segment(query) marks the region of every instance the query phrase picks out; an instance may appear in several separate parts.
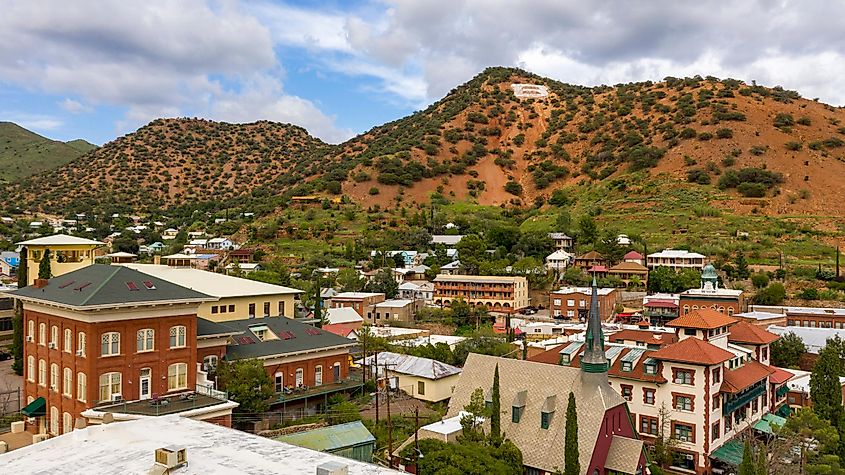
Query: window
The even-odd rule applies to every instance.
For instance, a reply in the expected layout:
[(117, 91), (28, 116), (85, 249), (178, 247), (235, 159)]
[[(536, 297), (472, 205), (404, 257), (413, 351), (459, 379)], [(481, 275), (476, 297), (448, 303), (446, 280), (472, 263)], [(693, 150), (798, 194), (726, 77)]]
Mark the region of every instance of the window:
[(33, 320), (29, 320), (28, 323), (28, 330), (27, 334), (30, 339), (34, 341), (35, 333), (35, 323)]
[(278, 304), (278, 315), (280, 316), (284, 316), (285, 314), (285, 302), (283, 301), (279, 301)]
[(621, 390), (621, 393), (622, 397), (628, 401), (632, 401), (632, 395), (633, 387), (629, 385), (622, 385), (620, 386)]
[(315, 386), (319, 386), (322, 385), (323, 379), (323, 369), (321, 365), (318, 365), (315, 369)]
[(542, 413), (541, 411), (541, 424), (540, 424), (542, 429), (549, 429), (551, 420), (553, 415), (553, 412), (547, 412), (543, 411)]
[(52, 327), (51, 325), (50, 340), (51, 346), (56, 349), (58, 349), (59, 333), (59, 331), (58, 326), (53, 325)]
[(77, 375), (77, 400), (83, 402), (87, 402), (87, 377), (85, 373), (79, 372)]
[(690, 308), (688, 305), (684, 305), (683, 309), (684, 315), (689, 314)]
[(688, 329), (684, 329), (684, 334), (688, 336), (695, 336), (697, 332), (698, 331), (694, 329), (690, 329), (686, 328)]
[(575, 300), (573, 299), (568, 299), (567, 302), (567, 306), (571, 306), (569, 307), (575, 306)]
[(218, 312), (218, 306), (212, 306), (211, 309), (211, 314), (217, 314)]
[(512, 406), (512, 422), (517, 423), (519, 423), (523, 412), (524, 410), (524, 406), (519, 407), (517, 406)]
[(64, 412), (62, 418), (63, 416), (63, 420), (62, 433), (68, 433), (72, 431), (73, 429), (73, 419), (71, 414), (67, 412)]
[(561, 299), (553, 299), (553, 305), (556, 306), (560, 306), (561, 304)]
[(186, 346), (186, 326), (175, 326), (170, 328), (170, 348), (180, 348)]
[(107, 332), (102, 334), (101, 341), (101, 356), (112, 356), (119, 355), (120, 351), (120, 332)]
[(248, 317), (251, 318), (255, 318), (256, 307), (255, 303), (250, 303), (248, 307)]
[(59, 367), (56, 363), (52, 363), (50, 367), (50, 390), (58, 392), (59, 388)]
[(38, 384), (43, 387), (46, 387), (47, 371), (46, 361), (43, 359), (39, 359), (38, 368)]
[(99, 401), (111, 401), (115, 395), (119, 395), (122, 394), (121, 388), (122, 388), (121, 382), (122, 376), (120, 372), (112, 372), (108, 373), (105, 373), (100, 376), (99, 385)]
[(87, 338), (85, 332), (79, 332), (77, 336), (77, 351), (78, 355), (84, 357), (86, 354), (86, 348)]
[(176, 363), (170, 365), (168, 368), (168, 391), (181, 389), (185, 389), (188, 387), (187, 380), (187, 364), (183, 363)]
[(33, 382), (35, 381), (35, 359), (33, 355), (29, 355), (27, 358), (27, 372), (26, 376), (28, 381)]
[(769, 347), (765, 346), (761, 348), (761, 359), (764, 360), (768, 360), (768, 348)]
[(301, 387), (303, 384), (303, 380), (304, 372), (302, 368), (297, 368), (295, 374), (295, 379), (296, 387)]
[(644, 388), (643, 391), (643, 401), (645, 404), (654, 405), (655, 403), (655, 390), (650, 388)]
[(227, 313), (227, 309), (225, 305), (223, 305), (219, 307), (219, 312), (222, 313)]
[(674, 403), (673, 405), (676, 410), (689, 411), (693, 411), (693, 397), (686, 395), (674, 395)]
[(653, 417), (641, 416), (640, 427), (640, 432), (644, 434), (653, 435), (658, 435), (658, 419)]
[(207, 355), (203, 360), (203, 369), (206, 371), (214, 371), (218, 364), (218, 355)]
[(652, 362), (646, 362), (644, 366), (644, 370), (645, 374), (649, 374), (651, 375), (656, 374), (657, 370), (657, 365), (655, 362), (651, 361)]
[(283, 373), (279, 372), (277, 372), (276, 374), (275, 372), (274, 383), (274, 387), (276, 392), (281, 392), (284, 390), (283, 379)]
[(719, 409), (721, 400), (720, 396), (717, 394), (712, 396), (712, 409), (714, 410)]
[(717, 367), (712, 370), (712, 384), (720, 383), (721, 379), (721, 367)]
[[(235, 306), (234, 304), (230, 304), (229, 306), (228, 304), (228, 312), (230, 313), (234, 313), (235, 311)], [(223, 308), (222, 306), (221, 308)]]
[(757, 412), (758, 410), (758, 399), (756, 398), (752, 401), (751, 410), (752, 414)]
[(50, 414), (49, 429), (50, 433), (54, 435), (59, 435), (59, 411), (57, 407), (51, 406), (50, 410)]
[(712, 426), (711, 433), (711, 440), (715, 440), (719, 439), (720, 435), (720, 424), (717, 420)]
[(686, 370), (674, 369), (674, 376), (673, 380), (675, 384), (693, 385), (693, 374), (691, 370)]
[(417, 385), (417, 389), (418, 395), (425, 395), (425, 382), (423, 381), (418, 381)]
[(567, 317), (570, 318), (570, 319), (575, 317), (575, 311), (573, 310), (568, 310), (567, 313)]
[(63, 371), (63, 389), (62, 394), (67, 397), (73, 397), (73, 373), (71, 369), (66, 367)]
[(154, 350), (154, 329), (142, 329), (137, 332), (137, 352), (145, 352)]
[(724, 418), (725, 434), (727, 434), (732, 428), (732, 423), (731, 416), (725, 416)]
[(674, 432), (675, 438), (683, 442), (694, 442), (693, 433), (693, 427), (689, 425), (684, 424), (676, 423), (674, 428)]
[(623, 372), (630, 372), (632, 369), (632, 363), (629, 361), (622, 361), (621, 368)]
[(270, 315), (270, 302), (264, 302), (263, 307), (264, 312), (264, 317), (269, 317)]
[(41, 345), (46, 345), (46, 324), (44, 323), (40, 323), (39, 326), (39, 339), (38, 343)]

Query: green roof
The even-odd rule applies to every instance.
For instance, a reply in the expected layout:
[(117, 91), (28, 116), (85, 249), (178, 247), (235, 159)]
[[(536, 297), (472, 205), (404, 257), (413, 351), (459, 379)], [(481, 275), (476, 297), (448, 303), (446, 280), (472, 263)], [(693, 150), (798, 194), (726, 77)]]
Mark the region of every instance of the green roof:
[(737, 467), (742, 461), (744, 450), (744, 446), (742, 442), (735, 440), (729, 440), (713, 452), (710, 457), (720, 461)]
[(242, 332), (229, 327), (222, 323), (216, 322), (202, 318), (197, 318), (197, 336), (200, 337), (224, 336), (241, 334)]
[(275, 440), (319, 451), (331, 451), (375, 442), (375, 438), (367, 429), (360, 420), (348, 423), (325, 427), (278, 437)]
[(776, 412), (776, 414), (785, 418), (789, 417), (792, 412), (792, 408), (787, 404), (783, 404)]
[(762, 418), (753, 425), (753, 428), (759, 431), (769, 434), (774, 434), (775, 427), (782, 427), (786, 423), (786, 419), (777, 415), (769, 413), (765, 413)]
[[(221, 323), (221, 324), (243, 334), (232, 337), (227, 348), (226, 359), (230, 361), (244, 359), (275, 356), (323, 349), (355, 346), (356, 342), (290, 318), (282, 317), (265, 317), (267, 318), (234, 320)], [(278, 338), (261, 341), (250, 328), (265, 326)]]
[(39, 301), (82, 309), (109, 306), (124, 306), (161, 303), (197, 303), (216, 300), (216, 298), (149, 275), (124, 266), (115, 266), (100, 264), (94, 264), (50, 279), (45, 287), (28, 286), (8, 293), (14, 297), (32, 301)]

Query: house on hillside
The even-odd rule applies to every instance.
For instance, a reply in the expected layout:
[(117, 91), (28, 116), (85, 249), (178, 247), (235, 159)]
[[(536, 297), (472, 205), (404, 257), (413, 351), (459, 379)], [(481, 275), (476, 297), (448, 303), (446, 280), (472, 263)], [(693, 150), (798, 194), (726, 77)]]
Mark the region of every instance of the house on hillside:
[(546, 269), (550, 271), (561, 272), (565, 271), (572, 261), (572, 255), (564, 250), (559, 249), (548, 255), (545, 259)]
[(0, 255), (0, 275), (7, 277), (15, 277), (17, 273), (17, 270), (20, 264), (20, 253), (11, 251), (3, 251)]
[(548, 234), (549, 238), (554, 242), (554, 246), (556, 250), (567, 251), (567, 252), (572, 250), (574, 243), (574, 239), (564, 233), (553, 232)]
[(590, 269), (595, 266), (606, 267), (608, 262), (601, 254), (595, 251), (590, 251), (580, 256), (577, 256), (574, 261), (574, 266), (585, 271)]

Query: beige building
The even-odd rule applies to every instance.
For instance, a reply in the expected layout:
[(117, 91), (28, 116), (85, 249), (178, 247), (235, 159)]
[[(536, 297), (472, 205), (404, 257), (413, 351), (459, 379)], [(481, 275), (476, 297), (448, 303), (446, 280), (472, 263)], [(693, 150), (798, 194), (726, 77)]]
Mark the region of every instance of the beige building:
[(342, 292), (330, 298), (328, 305), (329, 308), (353, 308), (362, 318), (366, 317), (367, 311), (374, 305), (385, 300), (385, 293), (355, 292)]
[(389, 352), (381, 352), (374, 356), (370, 356), (358, 362), (364, 362), (373, 373), (379, 375), (379, 385), (389, 384), (391, 389), (400, 390), (417, 399), (430, 402), (439, 402), (450, 398), (461, 374), (462, 369), (435, 360), (408, 355)]
[(27, 270), (27, 285), (32, 285), (38, 276), (40, 262), (46, 250), (50, 249), (51, 259), (51, 269), (53, 277), (59, 276), (94, 264), (94, 250), (104, 245), (102, 242), (69, 235), (58, 234), (50, 236), (42, 237), (20, 242), (16, 245), (25, 247), (26, 252), (21, 255), (21, 260), (26, 260)]
[(413, 323), (417, 312), (423, 307), (423, 301), (411, 299), (390, 299), (373, 305), (367, 309), (366, 318), (366, 323), (373, 325), (389, 325), (397, 323), (395, 322)]
[(216, 302), (208, 302), (201, 305), (197, 313), (199, 317), (218, 322), (256, 318), (282, 316), (294, 318), (294, 307), (295, 297), (303, 291), (295, 289), (186, 267), (178, 267), (150, 264), (126, 264), (126, 266), (147, 274), (197, 291), (218, 298)]
[(512, 313), (529, 306), (528, 283), (526, 277), (508, 276), (492, 276), (446, 275), (440, 274), (434, 280), (435, 287), (434, 298), (434, 304), (446, 307), (450, 306), (452, 302), (459, 299), (475, 306), (486, 306), (491, 312)]

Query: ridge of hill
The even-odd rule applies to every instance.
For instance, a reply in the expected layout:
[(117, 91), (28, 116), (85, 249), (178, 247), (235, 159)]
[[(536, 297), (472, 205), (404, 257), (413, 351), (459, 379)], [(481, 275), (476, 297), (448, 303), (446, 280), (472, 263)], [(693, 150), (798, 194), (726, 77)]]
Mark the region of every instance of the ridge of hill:
[[(513, 68), (495, 67), (484, 71), (424, 110), (372, 129), (340, 145), (326, 145), (299, 127), (263, 121), (250, 124), (228, 124), (195, 119), (159, 119), (88, 154), (83, 165), (79, 160), (6, 188), (7, 199), (25, 208), (59, 213), (120, 205), (148, 211), (177, 207), (190, 203), (223, 206), (261, 202), (284, 203), (291, 195), (345, 195), (364, 206), (415, 206), (430, 201), (466, 201), (495, 206), (524, 206), (542, 204), (554, 196), (559, 204), (567, 193), (593, 197), (599, 204), (608, 196), (590, 192), (600, 189), (642, 195), (637, 209), (662, 207), (647, 199), (656, 187), (684, 190), (701, 200), (701, 204), (741, 214), (845, 216), (845, 189), (838, 178), (845, 175), (845, 110), (802, 98), (798, 93), (778, 87), (768, 88), (735, 80), (699, 77), (594, 87), (573, 86)], [(548, 92), (534, 97), (517, 97), (513, 84), (530, 84)], [(47, 192), (33, 193), (35, 180), (49, 185)]]
[(26, 129), (12, 122), (0, 122), (0, 180), (9, 182), (16, 180), (64, 165), (97, 147), (81, 139), (74, 140), (69, 142), (63, 142), (49, 139)]

